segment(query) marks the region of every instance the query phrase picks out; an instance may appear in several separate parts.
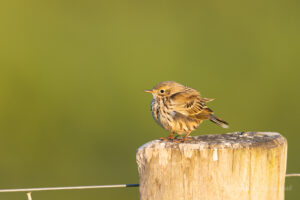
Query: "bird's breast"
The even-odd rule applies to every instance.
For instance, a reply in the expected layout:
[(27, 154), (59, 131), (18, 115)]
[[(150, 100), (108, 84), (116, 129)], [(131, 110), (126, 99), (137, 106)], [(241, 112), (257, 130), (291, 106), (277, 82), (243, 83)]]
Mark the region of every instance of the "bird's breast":
[(151, 105), (152, 116), (157, 123), (165, 129), (171, 132), (174, 132), (178, 134), (185, 134), (194, 130), (198, 128), (198, 127), (202, 121), (185, 115), (178, 112), (176, 110), (171, 103), (164, 99), (153, 99)]
[(171, 110), (169, 109), (168, 104), (165, 100), (160, 98), (155, 98), (157, 99), (153, 99), (151, 105), (152, 115), (154, 119), (159, 125), (168, 130), (171, 131), (171, 127), (173, 126), (174, 120), (171, 114)]

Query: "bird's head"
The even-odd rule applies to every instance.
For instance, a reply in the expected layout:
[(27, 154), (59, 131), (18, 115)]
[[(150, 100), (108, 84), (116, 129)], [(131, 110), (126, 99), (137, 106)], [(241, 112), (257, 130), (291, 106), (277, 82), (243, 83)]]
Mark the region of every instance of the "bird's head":
[(183, 91), (186, 87), (180, 84), (173, 81), (166, 81), (158, 84), (151, 90), (145, 90), (145, 92), (150, 93), (152, 94), (154, 98), (159, 97), (167, 97), (179, 92)]

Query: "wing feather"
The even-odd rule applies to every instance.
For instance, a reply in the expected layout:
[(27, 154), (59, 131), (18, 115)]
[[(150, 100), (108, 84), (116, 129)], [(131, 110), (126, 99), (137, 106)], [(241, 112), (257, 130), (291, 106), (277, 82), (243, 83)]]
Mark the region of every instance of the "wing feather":
[(186, 116), (199, 118), (200, 119), (209, 119), (210, 115), (214, 112), (209, 108), (207, 107), (205, 103), (214, 100), (212, 99), (206, 98), (202, 98), (199, 93), (196, 90), (189, 88), (186, 91), (173, 94), (170, 98), (173, 110), (177, 112)]

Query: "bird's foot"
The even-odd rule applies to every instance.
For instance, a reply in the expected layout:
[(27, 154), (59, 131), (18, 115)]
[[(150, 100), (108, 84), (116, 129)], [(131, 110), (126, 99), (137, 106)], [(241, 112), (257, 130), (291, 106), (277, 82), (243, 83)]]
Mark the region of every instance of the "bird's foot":
[(176, 137), (170, 136), (168, 136), (167, 138), (168, 140), (172, 140)]
[(160, 138), (160, 140), (165, 141), (177, 139), (177, 135), (176, 137), (174, 137), (174, 133), (172, 133), (172, 134), (165, 138), (164, 137)]
[(183, 143), (186, 141), (189, 141), (194, 140), (190, 137), (185, 137), (181, 139), (180, 142)]
[(175, 143), (180, 143), (181, 141), (181, 139), (180, 139), (175, 138), (171, 141)]

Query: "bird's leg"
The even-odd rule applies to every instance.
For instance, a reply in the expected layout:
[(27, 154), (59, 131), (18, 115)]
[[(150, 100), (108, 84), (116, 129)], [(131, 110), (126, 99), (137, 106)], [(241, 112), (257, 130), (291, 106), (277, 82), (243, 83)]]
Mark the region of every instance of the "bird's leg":
[(159, 139), (165, 141), (166, 141), (174, 139), (174, 133), (172, 133), (166, 138), (162, 137), (162, 138)]
[(184, 138), (179, 141), (182, 142), (183, 142), (187, 140), (192, 140), (192, 138), (188, 138), (188, 137), (191, 132), (192, 131), (189, 132), (183, 137)]
[(174, 139), (174, 133), (172, 133), (166, 138), (170, 140)]

